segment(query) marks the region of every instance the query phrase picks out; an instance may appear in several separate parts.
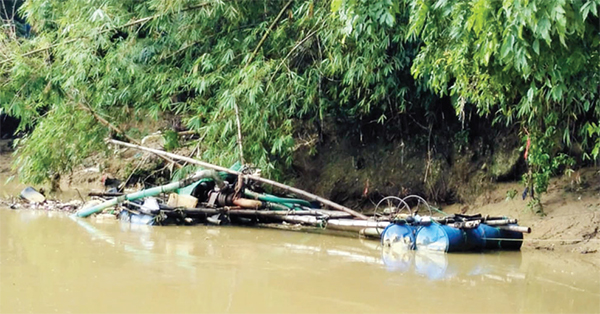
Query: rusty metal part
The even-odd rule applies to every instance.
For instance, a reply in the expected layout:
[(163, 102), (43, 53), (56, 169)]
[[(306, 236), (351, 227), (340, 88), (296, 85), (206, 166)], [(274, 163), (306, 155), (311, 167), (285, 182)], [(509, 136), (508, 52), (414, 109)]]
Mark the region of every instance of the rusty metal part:
[(258, 209), (263, 207), (263, 202), (258, 200), (254, 200), (242, 198), (238, 198), (233, 200), (233, 204), (240, 207), (245, 208), (254, 209)]

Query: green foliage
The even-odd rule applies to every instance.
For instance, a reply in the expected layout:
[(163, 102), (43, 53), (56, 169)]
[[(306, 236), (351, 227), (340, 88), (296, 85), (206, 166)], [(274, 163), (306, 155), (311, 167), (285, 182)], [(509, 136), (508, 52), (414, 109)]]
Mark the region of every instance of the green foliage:
[[(39, 122), (33, 132), (27, 136), (18, 140), (17, 159), (20, 175), (27, 178), (29, 182), (36, 184), (42, 183), (57, 174), (69, 173), (74, 165), (78, 164), (82, 161), (83, 157), (93, 153), (104, 151), (104, 144), (95, 138), (106, 134), (106, 130), (95, 123), (92, 117), (79, 111), (74, 111), (69, 107), (58, 107), (47, 112), (43, 120)], [(87, 130), (87, 132), (73, 132), (73, 130)]]
[(172, 130), (168, 130), (163, 134), (163, 138), (165, 139), (164, 149), (167, 151), (171, 151), (179, 147), (180, 147), (179, 138), (178, 133)]
[[(550, 176), (560, 170), (574, 165), (574, 159), (564, 154), (575, 142), (584, 148), (584, 158), (597, 159), (600, 149), (600, 129), (594, 122), (600, 120), (600, 51), (600, 23), (598, 19), (600, 0), (583, 0), (579, 1), (515, 0), (504, 1), (496, 0), (394, 0), (369, 6), (376, 10), (381, 21), (391, 25), (396, 24), (397, 34), (404, 35), (407, 40), (420, 42), (420, 46), (411, 66), (412, 75), (438, 94), (452, 96), (457, 115), (462, 118), (472, 105), (480, 115), (488, 116), (496, 122), (503, 122), (508, 126), (519, 123), (533, 142), (527, 161), (533, 173), (526, 176), (527, 184), (532, 183), (538, 192), (546, 191)], [(359, 36), (366, 23), (355, 8), (367, 6), (364, 0), (333, 0), (331, 11), (339, 14), (349, 34), (353, 32)], [(394, 23), (395, 19), (386, 17), (400, 11), (410, 16), (407, 22)]]
[(573, 160), (560, 153), (578, 141), (593, 159), (598, 159), (598, 135), (591, 123), (600, 119), (600, 100), (598, 87), (600, 83), (600, 46), (598, 14), (599, 0), (576, 1), (518, 0), (459, 0), (455, 1), (407, 0), (402, 2), (410, 6), (409, 38), (418, 38), (423, 42), (412, 66), (412, 73), (418, 78), (423, 79), (430, 88), (441, 95), (452, 95), (465, 100), (455, 107), (459, 115), (469, 104), (475, 106), (480, 114), (489, 116), (508, 125), (519, 123), (530, 133), (532, 145), (527, 162), (533, 170), (532, 181), (539, 192), (546, 191), (549, 176), (562, 166), (573, 166)]
[(515, 198), (518, 193), (519, 192), (515, 189), (511, 189), (506, 192), (506, 200), (511, 200)]
[(462, 153), (464, 149), (468, 147), (469, 141), (469, 129), (464, 129), (460, 131), (459, 131), (455, 134), (454, 135), (454, 141), (456, 147), (457, 145), (457, 152)]
[(599, 158), (600, 154), (600, 121), (599, 119), (598, 123), (593, 122), (589, 122), (584, 125), (584, 131), (585, 129), (588, 133), (589, 138), (594, 139), (595, 137), (595, 143), (591, 144), (594, 146), (589, 154), (585, 153), (584, 156), (585, 158), (590, 159), (596, 160)]
[[(451, 95), (459, 118), (475, 111), (505, 125), (520, 124), (528, 133), (532, 142), (527, 163), (533, 171), (527, 178), (539, 193), (546, 189), (549, 176), (574, 165), (573, 159), (564, 154), (572, 144), (581, 146), (587, 159), (597, 160), (600, 149), (600, 107), (599, 92), (600, 70), (598, 9), (600, 0), (558, 1), (536, 0), (303, 0), (295, 1), (277, 18), (288, 0), (236, 1), (145, 0), (29, 1), (20, 10), (36, 35), (29, 38), (9, 36), (0, 31), (0, 109), (22, 120), (21, 129), (35, 125), (34, 131), (20, 143), (18, 165), (24, 180), (39, 182), (52, 173), (68, 171), (90, 153), (103, 149), (103, 138), (111, 134), (82, 108), (88, 107), (122, 129), (140, 116), (157, 119), (165, 113), (181, 117), (185, 125), (198, 134), (201, 159), (226, 166), (238, 160), (234, 107), (239, 106), (246, 161), (264, 170), (266, 175), (277, 176), (291, 165), (297, 137), (316, 138), (306, 133), (324, 129), (325, 120), (346, 126), (348, 131), (362, 134), (362, 128), (371, 125), (395, 126), (406, 112), (431, 118), (438, 109), (429, 89), (442, 96)], [(168, 150), (180, 145), (175, 134), (166, 132)], [(458, 140), (467, 140), (468, 130), (456, 135)], [(317, 142), (308, 142), (313, 153)]]
[[(201, 159), (227, 166), (237, 160), (236, 129), (234, 106), (239, 106), (246, 161), (275, 176), (291, 165), (299, 125), (322, 125), (329, 116), (351, 125), (365, 121), (388, 122), (406, 109), (408, 103), (415, 103), (422, 91), (417, 89), (409, 73), (410, 55), (402, 44), (405, 34), (392, 26), (396, 20), (408, 17), (386, 9), (392, 4), (389, 0), (357, 2), (351, 9), (357, 18), (352, 22), (343, 22), (331, 13), (330, 2), (311, 0), (294, 2), (278, 21), (274, 19), (288, 1), (231, 1), (209, 0), (203, 2), (170, 0), (120, 1), (69, 1), (56, 2), (26, 1), (21, 10), (37, 35), (30, 40), (19, 39), (11, 42), (6, 54), (14, 60), (0, 64), (0, 103), (10, 114), (22, 119), (23, 126), (37, 126), (20, 152), (19, 166), (31, 169), (22, 173), (24, 180), (39, 180), (38, 173), (63, 171), (90, 151), (85, 147), (99, 145), (106, 133), (101, 126), (90, 132), (87, 125), (75, 124), (70, 126), (73, 134), (85, 133), (90, 143), (72, 142), (70, 137), (53, 139), (75, 146), (76, 158), (65, 159), (63, 163), (43, 161), (38, 153), (47, 143), (36, 128), (43, 122), (47, 129), (60, 128), (58, 119), (48, 119), (47, 112), (65, 112), (83, 117), (88, 113), (78, 109), (82, 102), (115, 125), (123, 127), (134, 116), (160, 117), (165, 111), (180, 116), (186, 125), (200, 135)], [(25, 52), (47, 47), (51, 48), (26, 57), (19, 56)], [(355, 25), (355, 36), (348, 36), (348, 25)], [(175, 149), (177, 141), (167, 139), (168, 149)]]

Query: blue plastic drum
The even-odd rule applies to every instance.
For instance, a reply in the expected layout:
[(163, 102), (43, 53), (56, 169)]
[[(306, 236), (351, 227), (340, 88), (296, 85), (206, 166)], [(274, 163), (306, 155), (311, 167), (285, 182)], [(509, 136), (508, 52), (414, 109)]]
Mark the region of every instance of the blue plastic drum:
[(432, 225), (420, 227), (416, 235), (416, 250), (424, 250), (446, 252), (453, 252), (464, 251), (468, 249), (468, 245), (466, 240), (466, 236), (463, 230), (435, 223), (430, 224)]
[(406, 224), (390, 224), (383, 231), (381, 236), (381, 240), (382, 246), (387, 247), (392, 247), (396, 250), (401, 249), (411, 250), (415, 248), (415, 229), (417, 228)]
[(497, 227), (493, 227), (486, 224), (481, 224), (478, 228), (482, 230), (486, 249), (495, 249), (514, 250), (518, 250), (522, 247), (523, 234), (519, 232), (510, 231), (501, 229)]
[(480, 224), (477, 228), (469, 229), (463, 229), (466, 236), (466, 249), (475, 251), (482, 250), (486, 248), (486, 242), (485, 231), (484, 227)]

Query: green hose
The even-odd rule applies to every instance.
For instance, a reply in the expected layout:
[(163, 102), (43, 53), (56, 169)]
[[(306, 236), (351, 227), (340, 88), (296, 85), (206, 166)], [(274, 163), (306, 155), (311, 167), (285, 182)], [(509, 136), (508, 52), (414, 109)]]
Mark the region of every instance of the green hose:
[(163, 193), (168, 193), (174, 191), (179, 188), (188, 185), (192, 182), (194, 182), (204, 178), (212, 178), (216, 181), (220, 181), (220, 179), (215, 171), (211, 170), (205, 170), (198, 172), (189, 178), (185, 179), (165, 185), (152, 188), (128, 194), (117, 197), (100, 204), (87, 208), (83, 208), (76, 212), (75, 216), (82, 217), (87, 217), (95, 213), (100, 212), (106, 208), (116, 205), (126, 200), (134, 200), (157, 195)]
[(307, 201), (299, 199), (287, 198), (283, 198), (267, 194), (261, 194), (245, 189), (243, 194), (248, 197), (253, 199), (257, 199), (262, 201), (280, 204), (285, 206), (291, 209), (293, 208), (295, 204), (308, 207), (312, 207), (311, 203)]
[(278, 211), (288, 211), (293, 208), (291, 208), (291, 207), (276, 203), (271, 203), (267, 202), (266, 205), (267, 208), (271, 210)]

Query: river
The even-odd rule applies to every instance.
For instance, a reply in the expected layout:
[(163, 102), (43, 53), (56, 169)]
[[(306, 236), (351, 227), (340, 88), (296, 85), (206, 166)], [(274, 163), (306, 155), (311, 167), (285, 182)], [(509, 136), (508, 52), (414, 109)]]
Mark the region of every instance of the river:
[(98, 221), (91, 219), (74, 219), (63, 213), (26, 210), (16, 211), (0, 208), (0, 312), (5, 313), (102, 313), (110, 312), (199, 313), (352, 313), (430, 312), (455, 313), (497, 313), (600, 312), (600, 271), (594, 264), (576, 255), (555, 255), (550, 252), (489, 252), (485, 254), (427, 254), (420, 252), (395, 253), (383, 252), (374, 241), (315, 234), (252, 228), (198, 226), (194, 227), (156, 227), (122, 224), (116, 221)]

